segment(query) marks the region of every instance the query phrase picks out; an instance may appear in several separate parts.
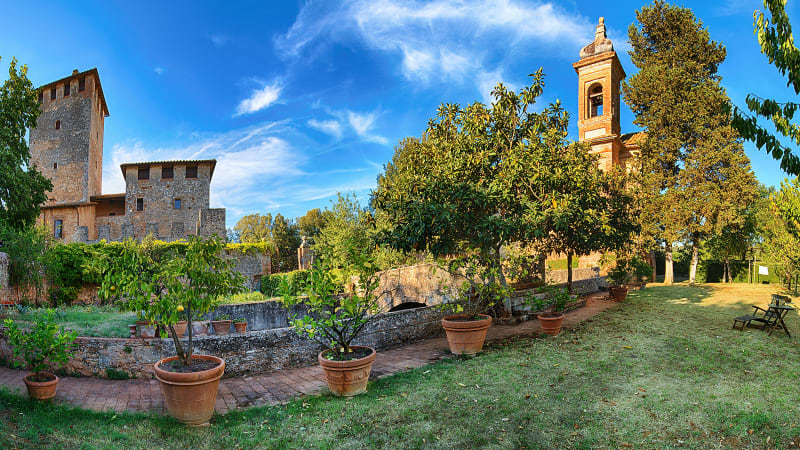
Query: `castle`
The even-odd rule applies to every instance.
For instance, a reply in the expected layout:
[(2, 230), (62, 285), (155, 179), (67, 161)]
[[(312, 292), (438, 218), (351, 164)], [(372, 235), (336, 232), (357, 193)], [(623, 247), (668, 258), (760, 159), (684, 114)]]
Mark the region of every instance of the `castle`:
[(102, 194), (102, 176), (104, 121), (109, 112), (97, 69), (82, 72), (74, 71), (70, 76), (47, 84), (38, 89), (41, 113), (36, 126), (30, 130), (31, 161), (43, 175), (52, 181), (53, 187), (47, 202), (42, 205), (39, 221), (48, 227), (56, 239), (63, 242), (94, 242), (100, 240), (115, 241), (131, 238), (139, 239), (149, 234), (159, 239), (170, 241), (184, 238), (189, 235), (225, 236), (225, 208), (209, 208), (210, 184), (216, 164), (216, 160), (186, 160), (125, 163), (120, 166), (126, 184), (125, 193)]

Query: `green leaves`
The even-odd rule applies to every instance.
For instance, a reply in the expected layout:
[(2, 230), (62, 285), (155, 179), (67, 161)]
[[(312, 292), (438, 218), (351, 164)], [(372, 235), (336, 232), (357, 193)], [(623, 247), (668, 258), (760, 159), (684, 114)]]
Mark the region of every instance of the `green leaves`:
[(73, 331), (67, 331), (57, 325), (55, 318), (56, 314), (52, 308), (39, 313), (34, 320), (31, 329), (26, 331), (20, 329), (15, 321), (7, 318), (4, 323), (6, 329), (5, 334), (14, 353), (15, 357), (24, 359), (30, 371), (39, 372), (46, 370), (54, 365), (62, 365), (68, 362), (77, 332)]

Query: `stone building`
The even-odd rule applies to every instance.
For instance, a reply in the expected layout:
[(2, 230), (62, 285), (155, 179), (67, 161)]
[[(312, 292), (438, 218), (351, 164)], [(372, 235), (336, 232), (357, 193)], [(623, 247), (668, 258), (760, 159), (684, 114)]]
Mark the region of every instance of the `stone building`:
[(579, 140), (587, 142), (591, 145), (591, 152), (600, 155), (599, 165), (601, 169), (608, 170), (615, 165), (630, 167), (633, 158), (639, 155), (639, 144), (645, 136), (642, 132), (622, 134), (620, 124), (620, 84), (626, 75), (611, 42), (607, 37), (604, 20), (601, 16), (596, 29), (594, 41), (581, 49), (579, 62), (572, 64), (578, 75), (579, 99), (578, 124)]
[(161, 240), (175, 240), (191, 235), (209, 236), (215, 234), (225, 237), (225, 209), (209, 209), (210, 184), (216, 164), (216, 160), (192, 160), (128, 163), (120, 165), (126, 185), (126, 193), (102, 194), (102, 173), (104, 120), (109, 113), (97, 69), (82, 72), (75, 71), (69, 76), (38, 88), (41, 113), (35, 128), (30, 129), (31, 162), (54, 184), (48, 200), (41, 208), (40, 222), (51, 228), (54, 237), (65, 242), (91, 242), (101, 239), (112, 241), (128, 238), (141, 238), (151, 233)]

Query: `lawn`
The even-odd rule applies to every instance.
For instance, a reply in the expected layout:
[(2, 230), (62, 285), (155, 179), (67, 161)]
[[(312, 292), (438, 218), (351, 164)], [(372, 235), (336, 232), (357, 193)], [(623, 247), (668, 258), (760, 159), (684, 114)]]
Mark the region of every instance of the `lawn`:
[[(77, 331), (79, 336), (110, 337), (126, 337), (131, 336), (127, 325), (135, 323), (136, 318), (134, 313), (123, 312), (113, 306), (91, 306), (73, 306), (56, 308), (56, 321), (65, 328)], [(25, 323), (30, 323), (41, 310), (34, 308), (28, 308), (22, 313), (14, 309), (10, 309), (9, 318)]]
[(210, 429), (188, 430), (165, 417), (87, 412), (53, 405), (35, 405), (14, 394), (0, 392), (0, 447), (197, 448), (302, 448), (423, 447), (454, 448), (492, 447), (509, 448), (605, 448), (609, 447), (666, 448), (737, 448), (790, 447), (800, 445), (800, 337), (800, 318), (794, 313), (788, 320), (792, 339), (779, 332), (770, 337), (758, 330), (731, 331), (732, 317), (748, 310), (751, 303), (766, 304), (776, 286), (712, 285), (703, 287), (655, 286), (631, 294), (621, 308), (613, 309), (556, 338), (518, 338), (492, 345), (479, 357), (455, 358), (370, 383), (368, 394), (346, 400), (325, 395), (298, 399), (284, 406), (255, 408), (216, 417)]

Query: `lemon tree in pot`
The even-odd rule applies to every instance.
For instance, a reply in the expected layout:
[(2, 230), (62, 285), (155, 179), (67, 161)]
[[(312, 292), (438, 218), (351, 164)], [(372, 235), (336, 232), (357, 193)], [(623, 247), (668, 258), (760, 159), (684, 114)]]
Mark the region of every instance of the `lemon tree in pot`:
[(539, 295), (533, 295), (528, 299), (536, 311), (545, 311), (538, 314), (537, 319), (543, 332), (554, 337), (560, 333), (564, 316), (563, 311), (572, 299), (567, 289), (554, 286), (548, 286), (539, 289)]
[(628, 291), (626, 284), (631, 280), (630, 267), (629, 263), (627, 259), (617, 259), (615, 266), (608, 271), (607, 278), (609, 282), (609, 292), (612, 298), (616, 301), (622, 301), (626, 298)]
[[(364, 250), (355, 248), (349, 241), (343, 250), (347, 264), (346, 268), (333, 267), (333, 261), (324, 251), (319, 254), (312, 267), (309, 278), (304, 286), (293, 286), (288, 276), (283, 278), (280, 285), (281, 301), (288, 308), (297, 305), (304, 305), (308, 311), (303, 315), (293, 315), (290, 321), (293, 328), (299, 335), (316, 341), (328, 348), (318, 354), (318, 360), (324, 371), (330, 391), (338, 396), (354, 396), (366, 391), (367, 383), (376, 354), (374, 348), (352, 345), (367, 324), (381, 309), (381, 295), (376, 294), (379, 284), (377, 267), (369, 254)], [(350, 281), (355, 279), (359, 280), (355, 286)], [(296, 295), (303, 291), (307, 295)]]
[(7, 319), (3, 322), (6, 328), (5, 334), (16, 358), (23, 360), (31, 372), (23, 378), (30, 398), (36, 400), (51, 400), (55, 395), (59, 378), (54, 374), (48, 371), (52, 366), (67, 364), (77, 333), (73, 331), (66, 331), (55, 323), (55, 310), (49, 309), (38, 314), (29, 330), (22, 330), (14, 320)]
[[(224, 244), (218, 239), (192, 236), (184, 247), (159, 244), (150, 237), (144, 239), (141, 243), (131, 240), (124, 241), (117, 255), (110, 257), (99, 257), (97, 261), (103, 277), (99, 294), (105, 298), (116, 298), (121, 308), (130, 311), (142, 311), (147, 321), (160, 324), (160, 338), (171, 337), (177, 354), (154, 363), (154, 373), (160, 384), (167, 408), (172, 416), (190, 426), (207, 425), (214, 411), (219, 380), (224, 373), (225, 363), (220, 357), (194, 354), (193, 319), (213, 308), (218, 297), (235, 293), (243, 290), (244, 278), (232, 269), (234, 261), (223, 258)], [(186, 319), (186, 342), (182, 341), (175, 326)]]

